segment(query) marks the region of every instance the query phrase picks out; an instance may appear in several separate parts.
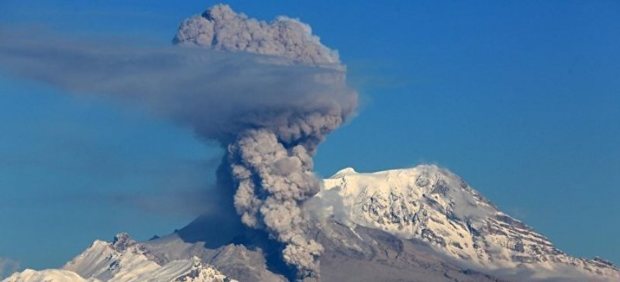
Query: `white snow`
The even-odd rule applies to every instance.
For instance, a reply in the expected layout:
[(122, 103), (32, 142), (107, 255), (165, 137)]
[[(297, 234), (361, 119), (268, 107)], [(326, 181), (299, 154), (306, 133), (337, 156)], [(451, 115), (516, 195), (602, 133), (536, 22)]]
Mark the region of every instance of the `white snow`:
[(45, 270), (37, 271), (30, 269), (25, 270), (14, 274), (2, 281), (5, 282), (39, 282), (43, 281), (48, 282), (99, 282), (95, 279), (91, 280), (87, 280), (75, 273), (70, 271), (64, 270), (51, 269)]
[[(306, 208), (320, 218), (332, 218), (350, 227), (355, 235), (355, 225), (380, 229), (405, 239), (415, 239), (427, 242), (437, 251), (468, 264), (472, 264), (492, 273), (513, 273), (519, 271), (530, 271), (537, 278), (554, 279), (560, 281), (582, 277), (589, 281), (620, 281), (620, 272), (611, 264), (599, 259), (591, 260), (572, 257), (555, 248), (549, 240), (519, 221), (500, 211), (457, 176), (450, 172), (433, 165), (421, 165), (413, 168), (393, 170), (371, 173), (358, 173), (352, 167), (341, 170), (331, 177), (323, 180), (323, 190), (307, 203)], [(148, 248), (132, 240), (125, 234), (119, 234), (113, 243), (96, 240), (89, 248), (69, 262), (62, 269), (35, 271), (29, 269), (12, 275), (2, 282), (60, 281), (75, 282), (89, 282), (110, 281), (118, 282), (139, 281), (224, 281), (227, 277), (192, 254), (203, 245), (188, 244), (175, 240), (163, 239)], [(166, 257), (156, 258), (151, 252), (161, 248), (168, 250)]]
[(28, 269), (22, 272), (16, 273), (1, 282), (38, 282), (42, 281), (57, 282), (97, 282), (102, 281), (117, 282), (166, 281), (204, 282), (236, 281), (228, 278), (214, 268), (203, 263), (196, 257), (171, 261), (163, 265), (159, 265), (146, 251), (141, 244), (132, 241), (126, 248), (120, 249), (112, 244), (97, 240), (86, 250), (64, 266), (63, 269), (52, 269), (37, 271)]
[(439, 251), (456, 259), (479, 266), (484, 269), (501, 270), (520, 267), (546, 274), (550, 272), (561, 273), (560, 269), (572, 267), (596, 280), (611, 277), (620, 281), (620, 273), (616, 268), (585, 259), (571, 257), (555, 248), (550, 241), (524, 224), (500, 211), (456, 175), (435, 165), (420, 165), (412, 168), (391, 170), (369, 173), (360, 173), (350, 168), (343, 169), (324, 181), (323, 189), (307, 207), (320, 217), (331, 217), (351, 227), (356, 225), (383, 230), (405, 239), (417, 239), (425, 241)]

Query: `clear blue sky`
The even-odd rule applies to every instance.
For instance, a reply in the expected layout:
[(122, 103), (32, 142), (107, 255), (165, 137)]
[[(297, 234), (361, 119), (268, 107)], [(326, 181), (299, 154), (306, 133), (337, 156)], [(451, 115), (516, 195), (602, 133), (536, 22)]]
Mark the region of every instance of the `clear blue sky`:
[[(551, 239), (561, 249), (573, 255), (591, 257), (598, 255), (620, 264), (620, 60), (620, 1), (319, 1), (228, 1), (234, 9), (266, 21), (277, 15), (295, 16), (310, 24), (326, 45), (338, 49), (350, 72), (350, 80), (361, 92), (364, 101), (358, 116), (352, 122), (330, 136), (320, 148), (316, 160), (317, 171), (325, 177), (346, 166), (366, 171), (412, 166), (421, 162), (437, 163), (456, 172), (506, 212), (521, 219)], [(0, 256), (20, 260), (24, 266), (39, 268), (58, 266), (86, 247), (94, 238), (109, 239), (118, 231), (127, 231), (140, 240), (156, 234), (166, 234), (190, 221), (199, 212), (194, 205), (184, 205), (184, 196), (205, 192), (220, 153), (215, 146), (198, 142), (189, 131), (138, 112), (130, 112), (105, 104), (58, 95), (58, 90), (0, 75)], [(181, 19), (199, 13), (216, 2), (147, 0), (67, 1), (1, 0), (0, 5), (0, 27), (45, 27), (74, 34), (118, 36), (168, 45)]]

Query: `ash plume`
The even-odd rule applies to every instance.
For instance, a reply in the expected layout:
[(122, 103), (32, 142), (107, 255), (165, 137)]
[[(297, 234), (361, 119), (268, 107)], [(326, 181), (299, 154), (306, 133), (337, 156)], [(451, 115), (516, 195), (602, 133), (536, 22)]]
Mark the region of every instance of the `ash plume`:
[(253, 53), (283, 57), (302, 63), (317, 65), (326, 64), (340, 64), (338, 53), (321, 44), (319, 38), (312, 34), (310, 26), (295, 19), (280, 16), (270, 23), (249, 18), (244, 13), (236, 13), (228, 5), (216, 5), (200, 15), (191, 17), (183, 21), (173, 41), (176, 44), (206, 47), (217, 50), (234, 51), (243, 51)]
[(282, 256), (285, 262), (296, 267), (299, 278), (318, 278), (319, 258), (323, 247), (308, 235), (313, 228), (302, 208), (304, 202), (320, 191), (320, 183), (314, 175), (312, 157), (321, 141), (350, 117), (357, 107), (357, 94), (345, 84), (345, 66), (340, 64), (337, 53), (321, 44), (308, 25), (294, 19), (280, 17), (268, 24), (234, 12), (227, 5), (217, 5), (201, 15), (187, 19), (181, 25), (173, 43), (184, 47), (193, 46), (198, 48), (132, 46), (122, 42), (86, 42), (82, 40), (69, 40), (60, 36), (46, 38), (29, 36), (23, 33), (0, 31), (0, 69), (12, 75), (37, 80), (63, 89), (80, 96), (91, 95), (107, 98), (147, 110), (192, 128), (201, 139), (217, 141), (226, 151), (224, 171), (234, 182), (234, 207), (245, 225), (266, 230), (272, 237), (285, 245)]

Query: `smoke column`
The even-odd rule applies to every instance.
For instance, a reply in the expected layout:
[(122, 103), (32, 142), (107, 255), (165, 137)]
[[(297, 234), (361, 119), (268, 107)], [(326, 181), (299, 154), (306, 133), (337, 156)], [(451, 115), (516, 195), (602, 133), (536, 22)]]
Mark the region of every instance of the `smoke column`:
[[(231, 167), (231, 174), (237, 185), (234, 202), (236, 209), (245, 225), (256, 228), (264, 228), (278, 240), (286, 244), (283, 255), (285, 261), (296, 266), (300, 277), (313, 276), (318, 277), (318, 264), (317, 259), (323, 250), (321, 245), (307, 236), (309, 226), (300, 206), (306, 200), (319, 192), (320, 184), (312, 172), (313, 167), (312, 156), (317, 146), (324, 138), (326, 134), (340, 126), (349, 112), (344, 112), (327, 107), (309, 112), (286, 112), (269, 118), (267, 127), (243, 130), (228, 147), (228, 161)], [(261, 22), (233, 12), (228, 6), (218, 5), (201, 15), (190, 18), (183, 22), (174, 40), (175, 44), (200, 46), (219, 50), (248, 52), (289, 58), (298, 63), (313, 65), (329, 65), (340, 67), (337, 53), (322, 45), (317, 37), (312, 35), (310, 27), (294, 19), (280, 17), (271, 23)], [(333, 76), (332, 79), (345, 79)]]
[(182, 23), (173, 42), (182, 47), (148, 48), (111, 43), (94, 43), (58, 38), (45, 38), (0, 30), (0, 68), (11, 75), (33, 79), (64, 89), (76, 95), (95, 95), (142, 108), (192, 128), (201, 139), (218, 141), (226, 151), (227, 172), (235, 184), (234, 207), (246, 226), (266, 230), (273, 238), (284, 243), (283, 260), (297, 268), (298, 278), (318, 278), (319, 258), (323, 247), (307, 235), (313, 229), (302, 209), (302, 204), (320, 190), (320, 183), (313, 173), (313, 153), (328, 133), (337, 128), (356, 110), (357, 94), (345, 84), (345, 66), (340, 64), (337, 52), (323, 46), (308, 26), (294, 19), (279, 17), (268, 24), (234, 12), (227, 5), (216, 5), (201, 15), (189, 18)]
[[(235, 207), (245, 225), (256, 228), (264, 228), (278, 240), (286, 244), (283, 254), (285, 261), (296, 266), (301, 277), (318, 275), (318, 264), (317, 259), (323, 250), (321, 245), (307, 236), (309, 226), (299, 205), (320, 191), (320, 183), (313, 174), (312, 154), (325, 135), (339, 126), (348, 114), (325, 107), (321, 110), (304, 113), (288, 112), (274, 120), (287, 120), (275, 126), (241, 131), (236, 140), (228, 145), (228, 160), (231, 166), (231, 173), (238, 186), (234, 199)], [(189, 18), (183, 22), (174, 40), (176, 44), (206, 47), (218, 50), (241, 51), (289, 58), (299, 63), (314, 65), (329, 65), (340, 67), (337, 53), (322, 45), (317, 37), (312, 36), (310, 27), (294, 19), (280, 17), (271, 23), (261, 22), (233, 12), (228, 6), (220, 5), (212, 8), (202, 15)]]

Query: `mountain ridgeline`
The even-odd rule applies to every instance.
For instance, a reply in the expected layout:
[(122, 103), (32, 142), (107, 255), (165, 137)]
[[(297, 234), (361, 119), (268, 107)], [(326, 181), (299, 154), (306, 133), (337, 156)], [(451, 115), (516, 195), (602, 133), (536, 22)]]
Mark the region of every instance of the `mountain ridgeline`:
[[(554, 247), (548, 239), (523, 223), (502, 212), (455, 174), (433, 165), (422, 165), (412, 168), (369, 173), (358, 173), (349, 167), (324, 180), (321, 191), (305, 204), (304, 210), (315, 226), (314, 232), (307, 235), (325, 248), (320, 260), (320, 281), (619, 281), (620, 271), (611, 263), (601, 259), (586, 259), (572, 257)], [(27, 270), (10, 276), (3, 282), (53, 281), (285, 281), (296, 279), (295, 270), (281, 260), (282, 243), (276, 241), (263, 231), (247, 228), (240, 224), (218, 223), (214, 217), (206, 215), (173, 233), (142, 242), (136, 242), (123, 233), (116, 236), (113, 242), (96, 241), (86, 250), (60, 269), (39, 271)]]

